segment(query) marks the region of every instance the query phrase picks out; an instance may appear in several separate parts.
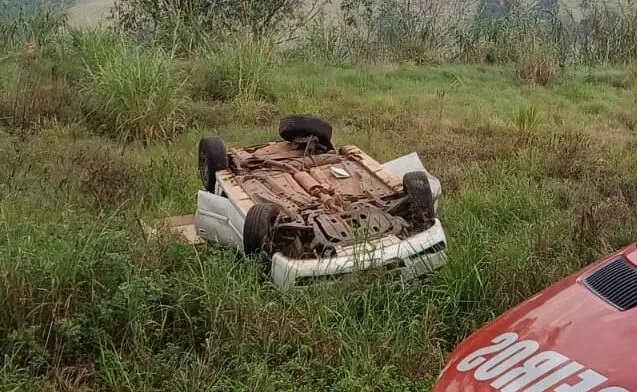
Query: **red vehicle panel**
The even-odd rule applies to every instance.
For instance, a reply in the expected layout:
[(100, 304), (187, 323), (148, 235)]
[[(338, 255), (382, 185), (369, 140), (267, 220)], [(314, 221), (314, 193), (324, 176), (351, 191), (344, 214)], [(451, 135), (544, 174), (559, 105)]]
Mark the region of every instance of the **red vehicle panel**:
[(585, 284), (584, 279), (609, 263), (621, 257), (637, 267), (637, 246), (633, 244), (548, 288), (517, 306), (481, 329), (465, 340), (454, 352), (434, 388), (434, 392), (452, 391), (473, 392), (493, 391), (514, 392), (518, 391), (537, 392), (549, 391), (562, 392), (616, 392), (637, 391), (637, 308), (622, 311), (596, 294)]

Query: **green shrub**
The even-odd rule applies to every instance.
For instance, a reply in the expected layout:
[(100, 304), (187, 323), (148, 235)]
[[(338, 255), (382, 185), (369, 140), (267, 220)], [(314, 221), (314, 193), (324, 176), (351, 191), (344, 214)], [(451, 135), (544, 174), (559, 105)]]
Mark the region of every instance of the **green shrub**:
[(93, 32), (84, 37), (80, 36), (75, 40), (79, 56), (83, 62), (85, 74), (81, 87), (89, 120), (99, 125), (104, 133), (124, 142), (139, 141), (146, 143), (157, 140), (171, 140), (184, 126), (183, 105), (187, 97), (184, 88), (173, 75), (169, 56), (159, 49), (143, 49), (129, 45), (122, 39), (105, 34)]
[(254, 39), (251, 34), (239, 34), (233, 36), (205, 59), (201, 70), (204, 74), (200, 78), (202, 82), (201, 88), (206, 97), (226, 101), (232, 101), (236, 99), (262, 100), (269, 96), (268, 85), (268, 77), (275, 59), (275, 47), (270, 41)]
[(82, 68), (87, 74), (99, 72), (100, 68), (116, 56), (124, 50), (125, 43), (120, 36), (95, 29), (89, 29), (87, 30), (79, 30), (71, 32), (73, 50)]

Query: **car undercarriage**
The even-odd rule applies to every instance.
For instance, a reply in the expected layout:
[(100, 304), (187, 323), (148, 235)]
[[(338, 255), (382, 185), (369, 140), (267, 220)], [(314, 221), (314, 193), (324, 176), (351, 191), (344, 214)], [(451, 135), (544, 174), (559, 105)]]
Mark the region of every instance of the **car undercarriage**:
[[(355, 146), (348, 146), (335, 150), (331, 143), (331, 126), (317, 119), (298, 116), (283, 120), (280, 134), (285, 140), (225, 152), (225, 146), (218, 140), (207, 140), (208, 145), (200, 149), (200, 171), (205, 184), (210, 184), (210, 175), (223, 168), (218, 175), (226, 193), (246, 195), (253, 204), (247, 213), (244, 231), (244, 247), (246, 252), (265, 251), (270, 254), (279, 252), (296, 259), (303, 259), (333, 256), (336, 248), (378, 239), (391, 235), (403, 240), (415, 232), (425, 230), (433, 224), (435, 217), (434, 205), (427, 177), (423, 172), (407, 173), (402, 181), (383, 170), (381, 165)], [(225, 156), (217, 160), (220, 151)]]

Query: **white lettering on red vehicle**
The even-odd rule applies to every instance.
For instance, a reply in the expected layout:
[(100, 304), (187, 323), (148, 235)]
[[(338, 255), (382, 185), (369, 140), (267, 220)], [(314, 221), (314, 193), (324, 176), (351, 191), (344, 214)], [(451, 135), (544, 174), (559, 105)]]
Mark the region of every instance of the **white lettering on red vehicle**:
[(582, 364), (554, 351), (539, 351), (539, 343), (533, 340), (519, 340), (518, 333), (508, 332), (491, 339), (493, 344), (479, 349), (469, 354), (456, 365), (456, 369), (461, 372), (473, 371), (473, 377), (479, 381), (489, 382), (494, 389), (504, 392), (631, 392), (627, 389), (617, 386), (599, 387), (609, 379), (592, 369), (588, 369)]

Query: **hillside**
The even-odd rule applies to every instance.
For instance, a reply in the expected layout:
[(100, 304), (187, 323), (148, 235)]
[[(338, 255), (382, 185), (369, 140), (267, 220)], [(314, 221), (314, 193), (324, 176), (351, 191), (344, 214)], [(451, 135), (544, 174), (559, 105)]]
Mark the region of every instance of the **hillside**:
[[(104, 20), (104, 16), (108, 14), (109, 9), (113, 6), (114, 0), (76, 0), (75, 5), (70, 8), (71, 24), (78, 26), (95, 25)], [(578, 18), (581, 17), (581, 9), (582, 0), (562, 0), (558, 2), (563, 7), (573, 13), (574, 17)], [(589, 0), (589, 3), (598, 3), (617, 4), (619, 0)], [(326, 7), (338, 9), (338, 2), (333, 2)]]

